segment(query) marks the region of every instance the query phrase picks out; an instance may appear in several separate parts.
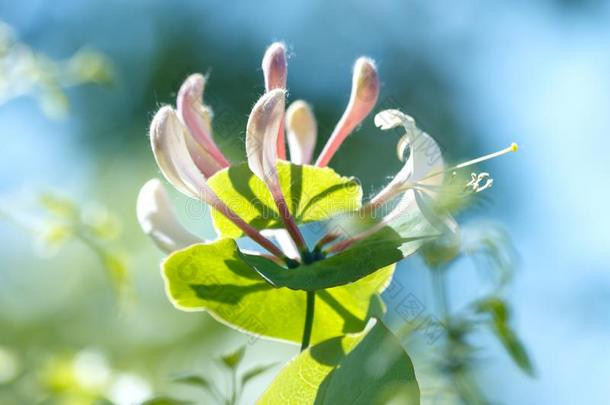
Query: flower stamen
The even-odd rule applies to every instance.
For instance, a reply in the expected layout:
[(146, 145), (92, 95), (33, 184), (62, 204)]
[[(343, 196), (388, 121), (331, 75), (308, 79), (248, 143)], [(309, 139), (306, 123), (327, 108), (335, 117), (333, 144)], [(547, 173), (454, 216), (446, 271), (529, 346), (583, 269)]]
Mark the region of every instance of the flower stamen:
[[(493, 185), (493, 178), (491, 178), (489, 173), (483, 172), (477, 175), (474, 171), (471, 175), (471, 180), (466, 185), (466, 189), (470, 188), (474, 193), (478, 193), (485, 190), (489, 188)], [(481, 184), (484, 180), (485, 182), (482, 186)]]
[(513, 143), (508, 147), (493, 153), (465, 162), (459, 164), (450, 168), (440, 171), (435, 172), (421, 179), (421, 180), (425, 180), (443, 173), (451, 172), (470, 166), (489, 160), (496, 158), (509, 153), (518, 151), (518, 145), (515, 143)]

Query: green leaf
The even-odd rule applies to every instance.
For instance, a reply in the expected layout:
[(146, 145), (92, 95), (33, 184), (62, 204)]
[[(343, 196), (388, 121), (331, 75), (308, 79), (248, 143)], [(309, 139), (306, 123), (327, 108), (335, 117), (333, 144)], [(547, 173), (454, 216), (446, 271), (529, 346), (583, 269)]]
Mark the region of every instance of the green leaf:
[(235, 369), (239, 364), (242, 360), (245, 353), (246, 346), (245, 345), (232, 352), (225, 355), (220, 358), (223, 364), (230, 369)]
[(492, 330), (507, 352), (511, 357), (515, 363), (520, 368), (526, 373), (531, 376), (535, 375), (535, 370), (525, 347), (509, 324), (511, 314), (508, 306), (506, 302), (496, 297), (493, 297), (478, 301), (475, 305), (476, 311), (484, 313), (489, 313), (492, 318), (491, 324)]
[(268, 259), (258, 256), (244, 255), (244, 259), (262, 276), (276, 287), (286, 287), (296, 290), (314, 291), (348, 284), (374, 273), (379, 269), (397, 262), (404, 258), (402, 247), (409, 242), (421, 240), (423, 238), (402, 238), (388, 226), (373, 235), (356, 243), (345, 251), (308, 265), (302, 265), (289, 271)]
[(277, 363), (271, 363), (273, 364), (264, 365), (255, 367), (249, 370), (242, 375), (241, 380), (241, 384), (242, 386), (246, 384), (251, 380), (260, 375), (264, 373), (277, 365)]
[(406, 404), (419, 404), (419, 390), (411, 360), (398, 341), (381, 321), (376, 321), (375, 325), (365, 332), (330, 339), (313, 346), (301, 353), (283, 368), (259, 401), (259, 405), (284, 403), (305, 404), (340, 404), (361, 405), (395, 403)]
[(199, 375), (195, 374), (188, 374), (180, 376), (173, 379), (174, 382), (195, 386), (206, 389), (206, 390), (211, 387), (211, 383), (205, 378)]
[[(195, 245), (170, 255), (162, 265), (168, 298), (177, 308), (187, 311), (198, 311), (207, 310), (214, 318), (227, 325), (257, 336), (269, 337), (299, 343), (303, 332), (307, 293), (286, 288), (274, 288), (246, 263), (235, 242), (230, 239), (222, 239), (212, 243)], [(394, 269), (393, 264), (353, 283), (339, 287), (317, 291), (312, 340), (312, 344), (332, 337), (361, 331), (366, 324), (371, 302), (377, 302), (375, 295), (384, 290), (391, 279)]]
[[(361, 207), (362, 189), (354, 179), (340, 176), (330, 168), (322, 168), (306, 165), (296, 165), (279, 160), (277, 167), (280, 184), (291, 213), (299, 224), (323, 220), (342, 212), (357, 210)], [(242, 218), (257, 229), (279, 228), (283, 226), (273, 199), (265, 184), (249, 170), (247, 163), (243, 163), (218, 172), (208, 180), (208, 184), (216, 194)], [(212, 219), (220, 236), (235, 238), (243, 236), (243, 232), (219, 212), (212, 210)]]
[(499, 323), (496, 322), (494, 328), (495, 333), (498, 338), (515, 363), (526, 373), (531, 376), (535, 375), (534, 367), (524, 346), (515, 333), (508, 325)]

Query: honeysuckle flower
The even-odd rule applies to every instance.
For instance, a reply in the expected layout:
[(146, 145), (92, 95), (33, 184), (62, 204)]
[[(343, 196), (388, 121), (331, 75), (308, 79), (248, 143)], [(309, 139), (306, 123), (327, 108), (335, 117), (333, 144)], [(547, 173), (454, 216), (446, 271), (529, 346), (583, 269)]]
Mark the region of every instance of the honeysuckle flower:
[(215, 208), (240, 228), (248, 235), (271, 253), (281, 258), (285, 257), (277, 247), (257, 230), (248, 224), (221, 200), (217, 196), (208, 186), (204, 175), (199, 169), (190, 154), (186, 141), (187, 134), (175, 112), (171, 107), (165, 106), (158, 111), (151, 124), (150, 135), (153, 154), (162, 173), (169, 182), (186, 195), (192, 198), (200, 200)]
[[(249, 237), (275, 256), (274, 260), (290, 268), (324, 259), (327, 255), (341, 252), (356, 242), (400, 221), (404, 217), (414, 213), (424, 218), (441, 234), (458, 234), (457, 225), (449, 213), (438, 209), (436, 202), (444, 196), (448, 173), (515, 150), (516, 146), (446, 169), (439, 146), (432, 137), (418, 128), (413, 118), (397, 110), (385, 110), (376, 115), (374, 123), (384, 131), (401, 125), (406, 132), (397, 145), (400, 157), (408, 150), (408, 157), (403, 167), (391, 181), (357, 213), (372, 213), (397, 201), (382, 219), (351, 237), (341, 239), (340, 235), (331, 232), (321, 238), (314, 250), (310, 252), (285, 199), (276, 166), (278, 159), (284, 159), (284, 126), (286, 127), (291, 159), (294, 164), (310, 164), (317, 136), (315, 116), (305, 101), (297, 100), (285, 111), (287, 66), (286, 61), (286, 49), (283, 43), (274, 43), (265, 52), (262, 64), (266, 91), (255, 104), (248, 119), (246, 130), (246, 147), (248, 167), (267, 187), (277, 207), (284, 229), (258, 230), (244, 220), (208, 186), (207, 179), (230, 165), (212, 138), (211, 109), (202, 103), (206, 77), (196, 74), (189, 76), (180, 89), (177, 101), (177, 112), (170, 106), (161, 107), (151, 124), (151, 144), (156, 161), (164, 177), (181, 192), (212, 207), (230, 220)], [(362, 57), (355, 62), (350, 99), (345, 111), (316, 162), (316, 166), (327, 166), (343, 141), (371, 113), (379, 94), (379, 81), (375, 64), (370, 58)], [(144, 186), (138, 200), (138, 216), (143, 228), (163, 250), (172, 251), (194, 243), (204, 243), (180, 225), (159, 182), (151, 181)], [(492, 181), (487, 172), (472, 177), (462, 188), (476, 193), (491, 187)]]
[[(287, 64), (286, 49), (284, 44), (280, 42), (277, 42), (268, 47), (262, 60), (262, 68), (264, 76), (266, 93), (274, 89), (286, 89), (287, 81)], [(286, 159), (286, 152), (284, 134), (284, 127), (282, 122), (278, 130), (277, 145), (277, 154), (280, 159)]]
[(290, 154), (290, 161), (296, 164), (310, 164), (311, 162), (316, 142), (317, 134), (316, 120), (310, 107), (307, 103), (301, 100), (297, 100), (290, 105), (286, 112), (286, 127), (287, 137)]
[(196, 160), (197, 153), (204, 153), (213, 159), (218, 167), (223, 168), (230, 166), (230, 164), (217, 146), (212, 137), (211, 121), (212, 113), (210, 108), (203, 105), (202, 101), (206, 79), (202, 74), (193, 74), (186, 79), (179, 91), (177, 98), (177, 108), (180, 119), (188, 129), (189, 133), (196, 144), (200, 146), (201, 150), (190, 148), (192, 154)]
[(246, 131), (246, 149), (248, 164), (252, 172), (266, 184), (275, 202), (282, 220), (288, 232), (301, 252), (307, 251), (307, 247), (295, 221), (290, 213), (281, 189), (276, 167), (277, 155), (277, 144), (278, 130), (284, 118), (285, 100), (285, 89), (273, 89), (262, 96), (253, 108), (248, 120)]
[(160, 249), (167, 253), (182, 249), (194, 244), (205, 242), (191, 233), (181, 225), (170, 202), (166, 191), (160, 180), (156, 179), (150, 179), (142, 188), (139, 193), (137, 200), (137, 216), (139, 223), (145, 234), (149, 236)]
[(339, 147), (345, 139), (363, 120), (372, 110), (377, 100), (379, 93), (379, 80), (376, 66), (373, 60), (365, 57), (361, 57), (355, 63), (353, 75), (351, 95), (346, 109), (317, 160), (315, 165), (321, 167), (327, 166)]
[[(247, 163), (232, 167), (212, 139), (211, 110), (202, 103), (206, 77), (198, 74), (189, 76), (179, 91), (176, 110), (169, 106), (161, 107), (152, 121), (150, 131), (151, 146), (161, 173), (180, 192), (213, 208), (211, 215), (219, 240), (204, 241), (181, 226), (160, 181), (155, 179), (146, 183), (138, 196), (137, 215), (142, 228), (162, 250), (171, 254), (162, 263), (162, 272), (169, 300), (180, 310), (207, 310), (218, 320), (247, 333), (301, 343), (302, 352), (310, 345), (356, 329), (373, 314), (372, 298), (379, 295), (391, 280), (397, 262), (419, 250), (426, 263), (432, 266), (445, 262), (459, 253), (459, 229), (451, 214), (455, 207), (447, 204), (445, 198), (451, 196), (451, 202), (466, 200), (460, 197), (489, 189), (493, 181), (488, 173), (472, 174), (469, 182), (456, 175), (457, 170), (515, 150), (516, 145), (447, 169), (437, 141), (416, 126), (414, 119), (397, 110), (385, 110), (375, 116), (375, 124), (383, 130), (402, 126), (405, 132), (397, 147), (401, 161), (408, 150), (405, 165), (384, 188), (362, 207), (362, 188), (351, 178), (343, 177), (326, 167), (344, 140), (371, 113), (379, 94), (379, 81), (374, 61), (361, 57), (355, 63), (349, 104), (314, 165), (310, 166), (317, 136), (316, 121), (310, 107), (303, 100), (296, 101), (286, 110), (286, 52), (284, 44), (276, 43), (268, 47), (262, 62), (266, 90), (253, 107), (246, 126)], [(296, 221), (312, 224), (303, 229), (309, 237), (323, 226), (333, 230), (320, 238), (310, 251)], [(285, 163), (284, 128), (286, 128), (292, 163)], [(252, 322), (254, 313), (264, 315), (268, 323)], [(252, 247), (254, 241), (269, 253), (243, 249)], [(390, 211), (376, 220), (382, 208)], [(405, 376), (413, 371), (405, 368)]]
[[(418, 128), (413, 118), (397, 110), (385, 110), (375, 115), (375, 123), (381, 130), (389, 130), (402, 125), (405, 132), (398, 144), (398, 153), (401, 158), (405, 149), (409, 148), (409, 156), (404, 166), (381, 192), (376, 195), (362, 208), (360, 212), (368, 213), (383, 206), (394, 198), (400, 195), (400, 200), (393, 209), (378, 222), (368, 229), (336, 243), (328, 248), (326, 252), (335, 253), (344, 250), (356, 242), (369, 236), (398, 220), (413, 211), (417, 211), (442, 235), (447, 235), (454, 238), (458, 237), (459, 230), (456, 222), (448, 212), (439, 212), (436, 206), (435, 201), (443, 191), (443, 186), (447, 173), (517, 150), (517, 145), (513, 144), (509, 147), (500, 151), (458, 165), (446, 170), (439, 145), (431, 136)], [(479, 192), (489, 188), (493, 182), (488, 173), (477, 175), (473, 173), (470, 181), (464, 186), (475, 192)]]
[[(444, 181), (444, 163), (439, 145), (431, 136), (418, 129), (413, 118), (397, 110), (385, 110), (375, 115), (375, 123), (381, 130), (389, 130), (402, 125), (405, 132), (398, 145), (399, 156), (403, 157), (404, 149), (408, 147), (409, 151), (409, 156), (404, 166), (384, 189), (371, 199), (368, 204), (368, 208), (378, 208), (395, 196), (411, 186), (417, 184), (417, 186), (433, 194)], [(425, 178), (432, 173), (438, 173), (438, 175)]]

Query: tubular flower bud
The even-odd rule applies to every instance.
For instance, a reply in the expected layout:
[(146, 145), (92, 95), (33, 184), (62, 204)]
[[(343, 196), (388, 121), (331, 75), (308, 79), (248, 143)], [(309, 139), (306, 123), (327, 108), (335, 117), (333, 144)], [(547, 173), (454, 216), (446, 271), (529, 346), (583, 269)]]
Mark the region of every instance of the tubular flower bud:
[(316, 121), (312, 111), (308, 104), (303, 101), (299, 100), (292, 103), (286, 111), (286, 121), (287, 137), (290, 153), (290, 160), (296, 164), (310, 164), (316, 143), (317, 133)]
[(178, 114), (183, 123), (188, 129), (195, 143), (199, 145), (201, 150), (212, 158), (221, 169), (230, 166), (230, 165), (212, 138), (211, 122), (211, 112), (208, 107), (203, 105), (202, 101), (206, 78), (200, 74), (193, 74), (187, 78), (181, 87), (177, 99), (177, 104)]
[[(264, 76), (266, 93), (274, 89), (286, 89), (287, 83), (287, 61), (285, 45), (281, 42), (276, 42), (267, 48), (262, 61), (262, 68)], [(277, 154), (280, 159), (286, 159), (286, 150), (285, 146), (283, 122), (282, 122), (278, 131), (277, 146)]]
[(249, 236), (270, 252), (279, 257), (284, 257), (282, 253), (277, 247), (241, 218), (222, 201), (217, 196), (209, 187), (204, 176), (199, 170), (191, 156), (185, 138), (185, 130), (173, 109), (167, 106), (161, 108), (155, 116), (151, 125), (151, 143), (154, 155), (161, 172), (172, 185), (189, 197), (201, 200), (219, 211), (241, 229)]
[(372, 110), (378, 98), (380, 85), (377, 70), (373, 60), (365, 57), (360, 57), (355, 63), (353, 75), (351, 95), (346, 109), (317, 160), (315, 165), (322, 167), (327, 166), (337, 150), (350, 133), (357, 127)]
[(262, 67), (265, 83), (266, 92), (278, 88), (286, 88), (287, 76), (287, 66), (286, 49), (284, 44), (280, 42), (275, 42), (267, 48), (262, 61)]
[(153, 178), (144, 184), (139, 193), (137, 200), (137, 218), (140, 225), (145, 234), (149, 236), (160, 249), (168, 253), (185, 248), (196, 243), (203, 243), (204, 241), (191, 233), (182, 226), (179, 221), (173, 208), (170, 203), (166, 190), (160, 180)]
[(267, 184), (273, 194), (280, 192), (277, 172), (276, 168), (277, 154), (276, 143), (278, 135), (278, 129), (283, 118), (284, 113), (285, 91), (282, 89), (275, 89), (262, 96), (253, 108), (248, 120), (246, 131), (246, 149), (248, 164), (253, 173)]
[(289, 212), (286, 202), (280, 187), (276, 166), (277, 156), (276, 146), (279, 127), (284, 117), (285, 89), (275, 89), (263, 95), (255, 105), (249, 117), (246, 130), (246, 149), (249, 167), (255, 175), (265, 182), (271, 193), (275, 202), (286, 229), (294, 240), (300, 250), (306, 249), (305, 242), (292, 216)]
[(173, 109), (166, 105), (158, 111), (151, 124), (150, 131), (151, 146), (158, 166), (165, 178), (181, 192), (192, 198), (199, 199), (207, 188), (205, 177), (195, 163), (189, 152), (186, 139), (186, 131)]

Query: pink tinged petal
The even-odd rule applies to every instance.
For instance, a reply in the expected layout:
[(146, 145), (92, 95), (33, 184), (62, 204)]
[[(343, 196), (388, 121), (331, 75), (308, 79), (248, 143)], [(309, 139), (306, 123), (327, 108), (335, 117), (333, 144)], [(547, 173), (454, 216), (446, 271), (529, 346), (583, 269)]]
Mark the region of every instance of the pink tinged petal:
[[(266, 51), (262, 61), (262, 68), (264, 76), (266, 93), (274, 89), (285, 89), (287, 84), (287, 64), (286, 49), (284, 44), (280, 42), (276, 42), (269, 46)], [(277, 141), (277, 154), (280, 159), (286, 159), (286, 153), (283, 123), (280, 126)]]
[(252, 172), (269, 186), (272, 194), (280, 192), (277, 172), (276, 168), (277, 154), (276, 143), (278, 135), (278, 130), (284, 114), (285, 90), (281, 89), (275, 89), (263, 95), (254, 106), (248, 120), (246, 131), (246, 149), (248, 164)]
[(280, 88), (286, 88), (287, 76), (287, 69), (286, 46), (281, 42), (275, 42), (267, 48), (262, 61), (262, 68), (264, 76), (266, 92), (268, 92), (273, 89)]
[(284, 118), (285, 89), (274, 89), (262, 96), (255, 105), (249, 117), (246, 130), (246, 149), (249, 167), (254, 174), (265, 182), (271, 193), (286, 228), (301, 251), (305, 248), (305, 242), (289, 210), (280, 187), (276, 166), (277, 156), (277, 151), (276, 147), (279, 127)]
[(137, 218), (142, 229), (153, 241), (160, 249), (167, 253), (182, 249), (197, 243), (204, 243), (205, 241), (192, 234), (181, 225), (171, 204), (166, 191), (162, 183), (157, 179), (151, 179), (141, 188), (137, 200)]
[(209, 191), (204, 176), (195, 163), (188, 149), (186, 138), (186, 130), (171, 107), (165, 106), (157, 112), (151, 124), (150, 131), (151, 145), (157, 163), (162, 173), (169, 182), (180, 191), (191, 198), (200, 199)]
[(177, 99), (177, 107), (180, 118), (184, 124), (188, 129), (194, 140), (208, 156), (215, 161), (217, 166), (223, 168), (231, 166), (212, 138), (211, 123), (211, 113), (210, 109), (202, 104), (203, 94), (206, 80), (204, 76), (200, 74), (193, 74), (187, 78), (181, 87)]
[(180, 191), (190, 197), (201, 200), (219, 211), (241, 229), (247, 235), (273, 254), (279, 257), (284, 257), (283, 253), (270, 241), (264, 237), (254, 228), (248, 224), (232, 210), (209, 188), (204, 177), (195, 164), (189, 152), (185, 139), (185, 130), (173, 109), (167, 106), (161, 108), (155, 116), (151, 125), (151, 142), (156, 161), (166, 179)]
[(316, 165), (322, 167), (327, 166), (339, 147), (346, 138), (364, 119), (371, 111), (376, 103), (379, 93), (379, 80), (377, 70), (374, 61), (365, 57), (361, 57), (355, 62), (352, 84), (352, 89), (349, 102), (343, 115), (335, 128), (323, 150), (317, 160)]
[(296, 164), (310, 164), (313, 154), (316, 142), (317, 134), (317, 130), (316, 121), (312, 111), (308, 104), (301, 100), (292, 103), (286, 111), (286, 121), (287, 137), (290, 153), (290, 161)]
[(186, 144), (189, 152), (194, 162), (205, 178), (208, 178), (224, 168), (203, 149), (200, 144), (196, 142), (188, 131), (184, 131), (184, 135)]

